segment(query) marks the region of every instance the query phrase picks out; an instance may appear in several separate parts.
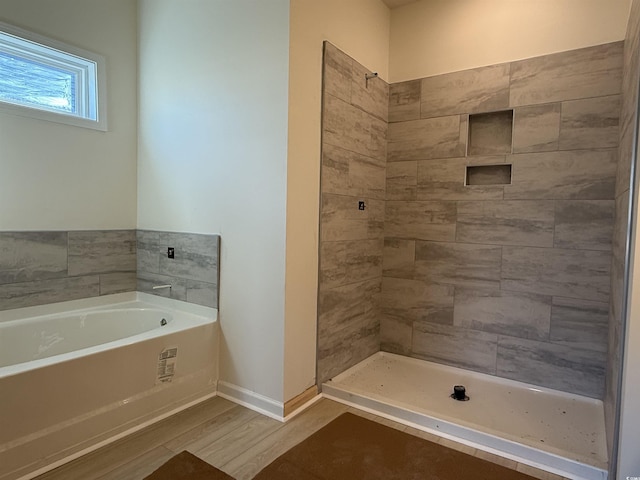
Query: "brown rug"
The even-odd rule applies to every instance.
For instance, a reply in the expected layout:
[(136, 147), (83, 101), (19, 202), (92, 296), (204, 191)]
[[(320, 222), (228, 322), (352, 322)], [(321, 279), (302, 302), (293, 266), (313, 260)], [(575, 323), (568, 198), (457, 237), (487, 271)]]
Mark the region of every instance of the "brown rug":
[(221, 471), (188, 452), (184, 451), (173, 457), (159, 468), (143, 480), (235, 480), (231, 476)]
[(533, 480), (532, 477), (442, 446), (349, 413), (345, 413), (278, 458), (259, 473), (253, 480), (457, 480), (462, 479), (485, 480)]

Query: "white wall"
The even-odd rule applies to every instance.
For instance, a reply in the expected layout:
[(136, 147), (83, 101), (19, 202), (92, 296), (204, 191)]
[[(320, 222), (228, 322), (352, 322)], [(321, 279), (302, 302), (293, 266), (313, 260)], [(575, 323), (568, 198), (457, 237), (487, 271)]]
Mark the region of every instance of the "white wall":
[(187, 0), (139, 0), (139, 82), (138, 222), (139, 228), (204, 233), (221, 233), (222, 239), (220, 308), (222, 334), (221, 379), (279, 402), (283, 401), (285, 221), (287, 162), (287, 99), (289, 40), (289, 0)]
[(391, 11), (390, 82), (396, 82), (505, 62), (611, 42), (624, 39), (631, 0), (543, 0), (525, 1), (503, 0), (422, 0)]
[(321, 110), (322, 53), (323, 41), (328, 40), (371, 70), (378, 72), (383, 79), (388, 80), (389, 36), (389, 9), (379, 0), (291, 0), (291, 11), (289, 90), (289, 125), (287, 197), (286, 304), (285, 357), (285, 379), (284, 398), (290, 399), (315, 383), (319, 202)]
[(0, 111), (0, 230), (50, 230), (136, 228), (136, 0), (57, 0), (47, 2), (39, 0), (0, 0), (0, 20), (51, 38), (104, 55), (107, 61), (109, 132), (104, 132), (12, 115)]

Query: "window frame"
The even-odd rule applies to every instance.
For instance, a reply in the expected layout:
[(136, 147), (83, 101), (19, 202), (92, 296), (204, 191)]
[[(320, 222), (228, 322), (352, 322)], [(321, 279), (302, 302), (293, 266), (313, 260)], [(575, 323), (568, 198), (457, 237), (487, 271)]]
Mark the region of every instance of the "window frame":
[[(23, 58), (32, 59), (36, 58), (38, 63), (51, 65), (56, 68), (63, 64), (66, 70), (75, 70), (79, 75), (78, 80), (82, 82), (83, 86), (77, 88), (76, 102), (80, 102), (84, 111), (95, 119), (56, 110), (16, 104), (0, 99), (0, 112), (102, 131), (107, 131), (106, 60), (104, 56), (23, 29), (0, 21), (0, 32), (4, 33), (17, 38), (17, 43), (26, 41), (35, 44), (22, 50), (18, 47), (14, 47), (24, 53)], [(53, 55), (47, 56), (47, 50), (53, 50), (94, 63), (96, 67), (94, 71), (86, 70), (71, 62), (67, 63)], [(92, 96), (96, 101), (89, 101)]]

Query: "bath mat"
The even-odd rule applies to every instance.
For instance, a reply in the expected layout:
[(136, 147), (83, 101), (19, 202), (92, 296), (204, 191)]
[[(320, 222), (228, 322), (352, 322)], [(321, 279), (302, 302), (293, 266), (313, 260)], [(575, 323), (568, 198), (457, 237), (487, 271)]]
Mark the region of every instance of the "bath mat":
[(254, 480), (457, 480), (462, 479), (485, 480), (535, 480), (529, 476), (391, 428), (350, 413), (345, 413), (285, 453), (258, 473)]
[(184, 451), (173, 457), (143, 480), (234, 480), (232, 477), (188, 452)]

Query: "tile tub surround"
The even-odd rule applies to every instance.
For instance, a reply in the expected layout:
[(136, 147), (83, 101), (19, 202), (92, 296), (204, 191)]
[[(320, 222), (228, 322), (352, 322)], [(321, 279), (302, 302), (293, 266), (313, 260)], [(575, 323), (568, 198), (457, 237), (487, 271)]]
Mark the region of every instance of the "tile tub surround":
[[(220, 236), (214, 235), (161, 231), (137, 230), (137, 290), (143, 292), (215, 308), (218, 308), (218, 301)], [(167, 252), (169, 247), (174, 248), (174, 259), (168, 258)], [(157, 285), (171, 285), (171, 288), (153, 289)]]
[(131, 291), (136, 290), (136, 230), (107, 230), (103, 231), (48, 231), (0, 232), (0, 310), (4, 310)]
[[(219, 236), (128, 230), (94, 230), (90, 231), (40, 231), (0, 232), (0, 310), (5, 310), (138, 290), (165, 296), (168, 292), (152, 290), (152, 285), (173, 284), (172, 294), (176, 299), (211, 307), (217, 307), (218, 281)], [(166, 258), (168, 245), (175, 248), (176, 258), (172, 262)]]
[[(387, 153), (387, 134), (388, 86), (381, 78), (364, 79), (370, 71), (326, 41), (324, 47), (321, 189), (320, 232), (320, 270), (319, 275), (317, 379), (320, 384), (379, 350), (379, 297), (382, 286), (382, 257), (384, 241), (386, 157)], [(359, 202), (364, 202), (364, 210), (359, 210)]]
[[(616, 195), (623, 55), (622, 41), (557, 54), (390, 85), (385, 227), (382, 293), (381, 346), (384, 350), (596, 398), (604, 398), (608, 339), (607, 324), (612, 278), (612, 239), (617, 216)], [(470, 115), (513, 110), (511, 146), (486, 144), (486, 136), (477, 156), (468, 147)], [(512, 164), (511, 184), (464, 186), (467, 165), (493, 165)]]

